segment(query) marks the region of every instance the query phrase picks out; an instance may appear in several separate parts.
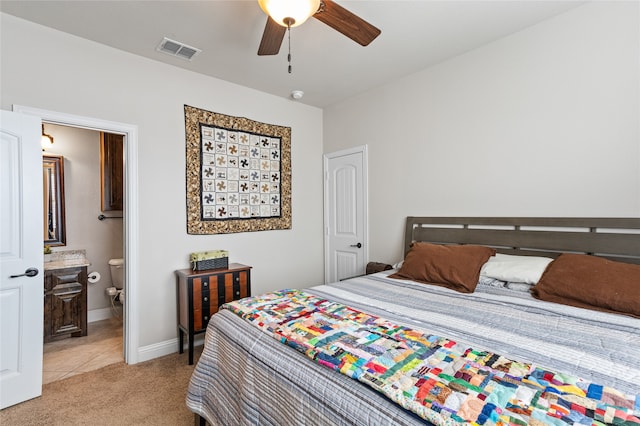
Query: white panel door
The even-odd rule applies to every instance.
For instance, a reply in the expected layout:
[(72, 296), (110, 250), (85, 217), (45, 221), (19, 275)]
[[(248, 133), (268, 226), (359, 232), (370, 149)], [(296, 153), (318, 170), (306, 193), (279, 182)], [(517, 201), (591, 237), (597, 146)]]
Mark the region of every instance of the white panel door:
[(329, 154), (324, 157), (325, 189), (325, 282), (333, 282), (364, 274), (368, 256), (367, 203), (367, 191), (366, 146)]
[(4, 408), (41, 395), (42, 387), (43, 324), (43, 250), (42, 157), (40, 143), (41, 120), (37, 117), (0, 110), (0, 269), (1, 273), (0, 286), (0, 409)]

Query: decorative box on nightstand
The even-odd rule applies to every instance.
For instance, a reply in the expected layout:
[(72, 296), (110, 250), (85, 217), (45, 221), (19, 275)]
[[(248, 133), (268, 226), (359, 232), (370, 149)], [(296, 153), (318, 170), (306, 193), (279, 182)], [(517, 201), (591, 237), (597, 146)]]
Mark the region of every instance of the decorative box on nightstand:
[(232, 263), (227, 268), (196, 271), (189, 269), (176, 270), (177, 288), (179, 346), (179, 352), (183, 354), (184, 335), (188, 335), (189, 365), (193, 364), (193, 344), (195, 335), (204, 332), (212, 315), (217, 312), (221, 305), (228, 302), (250, 296), (251, 292), (250, 283), (250, 273), (251, 267), (242, 264)]

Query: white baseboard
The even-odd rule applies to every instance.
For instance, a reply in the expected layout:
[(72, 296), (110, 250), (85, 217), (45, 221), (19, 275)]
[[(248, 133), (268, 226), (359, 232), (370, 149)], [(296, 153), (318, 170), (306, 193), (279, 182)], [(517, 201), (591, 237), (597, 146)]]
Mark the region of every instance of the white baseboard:
[[(163, 356), (178, 352), (179, 343), (178, 338), (173, 339), (145, 346), (139, 348), (138, 353), (138, 362), (143, 362)], [(204, 344), (204, 336), (195, 337), (194, 346), (199, 346)], [(185, 345), (184, 350), (185, 354), (189, 351), (186, 342), (187, 339), (185, 335)]]
[(111, 308), (104, 308), (98, 309), (91, 310), (87, 312), (87, 322), (89, 323), (98, 321), (111, 318), (114, 316)]
[[(138, 350), (138, 355), (137, 362), (142, 362), (163, 356), (178, 352), (178, 338), (165, 341), (141, 347)], [(114, 316), (111, 308), (103, 308), (101, 309), (95, 309), (87, 312), (87, 320), (89, 323), (111, 318)], [(194, 346), (199, 346), (204, 344), (204, 333), (195, 338), (194, 342)], [(184, 352), (187, 353), (188, 351), (187, 337), (185, 335), (184, 348)]]

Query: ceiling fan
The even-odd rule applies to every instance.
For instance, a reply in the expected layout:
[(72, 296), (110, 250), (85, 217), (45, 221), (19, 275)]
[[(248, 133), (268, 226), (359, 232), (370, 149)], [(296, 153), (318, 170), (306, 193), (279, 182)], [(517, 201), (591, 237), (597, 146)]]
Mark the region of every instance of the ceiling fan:
[(268, 17), (257, 55), (274, 55), (278, 54), (287, 29), (300, 25), (307, 19), (312, 16), (363, 46), (368, 46), (382, 31), (331, 0), (258, 0), (261, 7)]

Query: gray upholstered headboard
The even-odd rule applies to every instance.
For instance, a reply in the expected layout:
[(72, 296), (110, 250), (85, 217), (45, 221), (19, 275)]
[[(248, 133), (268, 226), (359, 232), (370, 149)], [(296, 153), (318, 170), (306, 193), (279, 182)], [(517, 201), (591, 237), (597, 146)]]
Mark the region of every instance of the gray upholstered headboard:
[(473, 244), (494, 247), (498, 252), (509, 254), (548, 256), (555, 257), (564, 252), (593, 254), (619, 261), (640, 264), (640, 218), (574, 218), (482, 217), (407, 217), (405, 233), (405, 256), (412, 242), (421, 241), (442, 244)]

